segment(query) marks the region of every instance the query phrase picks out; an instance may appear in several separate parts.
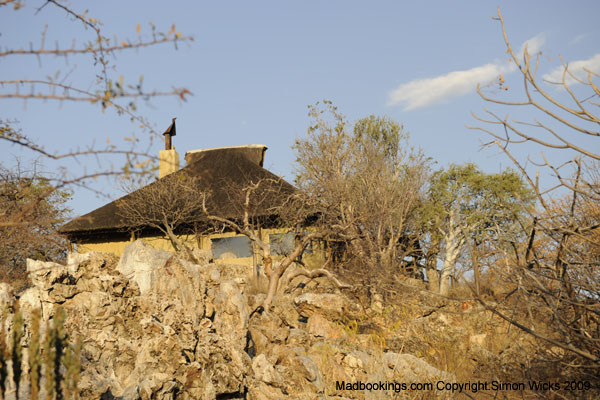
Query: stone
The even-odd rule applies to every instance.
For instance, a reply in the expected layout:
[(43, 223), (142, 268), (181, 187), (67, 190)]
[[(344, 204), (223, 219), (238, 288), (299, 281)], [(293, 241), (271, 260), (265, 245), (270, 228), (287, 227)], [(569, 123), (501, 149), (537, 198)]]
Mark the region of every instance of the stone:
[(304, 293), (294, 298), (294, 303), (300, 315), (304, 317), (308, 317), (317, 312), (331, 320), (337, 320), (341, 318), (344, 313), (344, 309), (347, 302), (342, 296), (334, 294), (324, 293)]
[(304, 347), (308, 345), (310, 341), (310, 337), (306, 331), (302, 329), (296, 328), (292, 328), (294, 329), (290, 329), (288, 337), (285, 343), (290, 346), (300, 346)]
[(361, 357), (356, 354), (354, 354), (350, 353), (345, 356), (343, 360), (343, 365), (348, 368), (353, 370), (355, 369), (364, 370), (365, 364), (362, 359), (364, 357)]
[(383, 296), (378, 293), (374, 292), (372, 293), (371, 294), (371, 304), (370, 308), (375, 312), (380, 314), (383, 313), (384, 309), (383, 302)]
[(261, 330), (253, 326), (249, 328), (251, 340), (252, 355), (256, 355), (265, 354), (269, 348), (271, 342), (267, 338), (262, 332)]
[[(28, 310), (38, 309), (42, 307), (42, 304), (40, 295), (40, 291), (35, 287), (31, 287), (22, 292), (19, 301), (21, 307)], [(0, 302), (4, 302), (1, 299)]]
[(272, 386), (279, 387), (283, 384), (283, 379), (281, 375), (276, 370), (273, 365), (269, 362), (264, 354), (259, 354), (252, 362), (252, 368), (254, 372), (254, 378)]
[(304, 392), (321, 393), (324, 389), (324, 384), (321, 372), (316, 362), (309, 356), (305, 354), (300, 354), (296, 351), (294, 355), (292, 355), (286, 363), (287, 367), (287, 374), (286, 382), (290, 382), (290, 386), (294, 387), (294, 391), (301, 393)]
[(410, 354), (401, 354), (390, 352), (385, 352), (381, 358), (381, 365), (388, 370), (384, 372), (388, 379), (392, 379), (416, 382), (420, 380), (429, 381), (442, 380), (450, 382), (456, 379), (452, 374), (436, 369), (423, 360)]
[(3, 308), (5, 304), (12, 304), (12, 303), (14, 299), (12, 288), (8, 283), (1, 282), (3, 283), (0, 283), (0, 306), (1, 304)]
[(274, 313), (270, 313), (268, 314), (264, 313), (254, 318), (251, 324), (251, 328), (261, 332), (266, 337), (268, 342), (272, 344), (284, 344), (289, 336), (290, 328), (285, 325), (280, 317)]
[(47, 262), (29, 259), (26, 259), (26, 268), (28, 273), (34, 272), (38, 272), (52, 269), (56, 267), (63, 267), (62, 265), (52, 262)]
[[(341, 293), (310, 293), (306, 287), (298, 288), (293, 293), (275, 296), (269, 313), (257, 308), (266, 295), (257, 287), (251, 287), (248, 266), (210, 263), (210, 254), (206, 254), (204, 265), (197, 264), (167, 252), (153, 249), (140, 240), (128, 246), (121, 260), (108, 253), (69, 254), (66, 265), (29, 260), (27, 265), (32, 286), (21, 294), (20, 301), (28, 330), (32, 310), (42, 308), (42, 327), (52, 318), (61, 306), (67, 313), (65, 326), (70, 338), (84, 338), (81, 356), (83, 368), (79, 384), (80, 398), (165, 399), (215, 399), (220, 398), (265, 400), (286, 398), (303, 399), (320, 399), (329, 396), (330, 382), (364, 380), (429, 381), (436, 378), (451, 381), (454, 377), (411, 355), (377, 351), (363, 343), (361, 337), (368, 342), (371, 335), (349, 335), (335, 322), (356, 315), (356, 305)], [(13, 302), (12, 288), (6, 284), (0, 284), (0, 302)], [(31, 333), (27, 332), (23, 341), (30, 341)], [(22, 381), (27, 381), (26, 371)]]
[(148, 292), (156, 280), (156, 270), (164, 266), (168, 259), (172, 257), (172, 254), (163, 250), (157, 250), (149, 246), (142, 240), (137, 240), (125, 247), (122, 256), (117, 266), (117, 270), (129, 279), (136, 282), (142, 295)]
[(484, 333), (482, 334), (471, 335), (469, 338), (469, 342), (472, 344), (478, 345), (479, 346), (484, 347), (485, 342), (486, 340), (487, 334)]
[(196, 247), (192, 248), (192, 252), (194, 256), (198, 262), (198, 264), (203, 265), (211, 263), (214, 261), (214, 257), (212, 251), (210, 250), (204, 249), (200, 249)]
[(233, 340), (240, 343), (245, 341), (248, 329), (248, 324), (249, 312), (247, 303), (247, 299), (243, 296), (239, 287), (235, 282), (228, 280), (220, 283), (219, 290), (216, 294), (215, 303), (216, 312), (214, 322), (215, 327), (221, 332), (226, 335), (232, 336)]
[(312, 314), (308, 319), (306, 328), (309, 333), (316, 336), (332, 339), (342, 338), (345, 334), (345, 333), (342, 327), (335, 325), (319, 314)]
[(189, 254), (187, 250), (182, 250), (177, 253), (177, 257), (181, 260), (183, 260), (195, 263), (199, 265), (205, 265), (213, 262), (214, 260), (213, 254), (211, 250), (200, 249), (196, 247), (192, 247), (188, 250), (190, 250), (192, 259)]
[(282, 391), (281, 389), (273, 387), (262, 382), (257, 383), (253, 384), (248, 388), (247, 400), (279, 400), (287, 397)]
[(298, 328), (300, 325), (300, 316), (295, 307), (294, 308), (293, 298), (288, 295), (281, 295), (275, 297), (272, 303), (272, 308), (273, 312), (279, 315), (285, 325), (292, 328)]

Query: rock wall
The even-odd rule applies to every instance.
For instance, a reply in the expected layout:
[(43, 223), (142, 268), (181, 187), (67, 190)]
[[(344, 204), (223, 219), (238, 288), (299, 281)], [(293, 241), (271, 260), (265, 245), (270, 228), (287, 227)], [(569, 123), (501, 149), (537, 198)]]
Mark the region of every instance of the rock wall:
[[(41, 308), (43, 319), (50, 320), (60, 305), (67, 311), (66, 327), (70, 336), (83, 338), (82, 371), (79, 387), (81, 398), (164, 399), (279, 399), (287, 397), (299, 399), (386, 398), (401, 395), (393, 391), (369, 391), (336, 390), (336, 382), (411, 381), (453, 380), (452, 376), (434, 368), (414, 356), (387, 352), (360, 345), (361, 337), (350, 338), (343, 322), (360, 316), (360, 309), (339, 292), (321, 293), (307, 291), (308, 286), (300, 285), (290, 293), (277, 297), (269, 314), (256, 309), (264, 297), (239, 266), (220, 264), (196, 265), (136, 241), (127, 247), (121, 260), (110, 254), (99, 253), (71, 254), (66, 265), (27, 260), (32, 286), (21, 294), (19, 301), (28, 327), (29, 313), (35, 308)], [(14, 302), (10, 288), (1, 286), (0, 302)]]

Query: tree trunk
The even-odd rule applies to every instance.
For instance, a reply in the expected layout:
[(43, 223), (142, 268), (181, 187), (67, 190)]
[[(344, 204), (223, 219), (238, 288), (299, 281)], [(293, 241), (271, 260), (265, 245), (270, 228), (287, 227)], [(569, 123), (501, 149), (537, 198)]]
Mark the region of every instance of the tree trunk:
[(270, 306), (273, 299), (277, 291), (278, 286), (280, 278), (284, 271), (280, 264), (273, 272), (269, 278), (269, 285), (267, 295), (263, 303), (264, 312), (268, 313), (270, 310)]
[(431, 292), (439, 293), (440, 288), (439, 283), (439, 275), (437, 269), (437, 259), (440, 249), (440, 240), (436, 239), (432, 243), (427, 254), (426, 263), (426, 271), (428, 282), (428, 290), (433, 291)]
[(264, 271), (266, 276), (270, 279), (272, 274), (273, 274), (273, 263), (272, 258), (270, 252), (270, 248), (267, 248), (263, 247), (263, 257)]
[(181, 243), (172, 230), (168, 224), (165, 224), (165, 229), (168, 237), (176, 253), (177, 252), (179, 251), (181, 247)]
[(460, 251), (461, 249), (463, 240), (460, 236), (460, 229), (451, 225), (450, 230), (445, 236), (445, 256), (440, 279), (440, 294), (446, 296), (449, 294), (450, 284), (449, 279), (454, 268)]
[(179, 253), (182, 249), (190, 262), (194, 263), (198, 263), (198, 261), (193, 254), (190, 248), (176, 236), (171, 228), (168, 224), (165, 224), (166, 231), (170, 241), (176, 252)]
[(475, 291), (477, 296), (479, 296), (481, 291), (481, 274), (479, 258), (479, 249), (478, 244), (476, 239), (473, 244), (472, 255), (472, 260), (474, 275)]

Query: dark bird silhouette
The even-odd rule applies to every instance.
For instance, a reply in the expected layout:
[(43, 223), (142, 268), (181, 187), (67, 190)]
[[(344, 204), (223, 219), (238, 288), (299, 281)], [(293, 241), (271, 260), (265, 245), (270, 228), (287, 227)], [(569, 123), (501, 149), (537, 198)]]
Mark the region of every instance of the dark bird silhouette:
[(170, 150), (172, 147), (172, 143), (171, 138), (176, 135), (176, 122), (175, 124), (176, 117), (172, 118), (172, 122), (165, 132), (163, 134), (165, 137), (165, 150)]

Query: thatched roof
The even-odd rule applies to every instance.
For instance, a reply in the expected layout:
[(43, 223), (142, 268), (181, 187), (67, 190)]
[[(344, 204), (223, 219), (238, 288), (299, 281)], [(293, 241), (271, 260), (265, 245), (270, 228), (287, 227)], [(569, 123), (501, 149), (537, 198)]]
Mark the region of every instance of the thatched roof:
[[(254, 216), (269, 216), (273, 214), (273, 209), (282, 204), (295, 190), (293, 186), (262, 167), (266, 146), (250, 145), (190, 152), (186, 153), (187, 166), (135, 192), (146, 191), (153, 185), (167, 183), (183, 175), (193, 178), (194, 186), (199, 194), (210, 192), (206, 204), (210, 213), (226, 218), (237, 219), (241, 217), (240, 193), (252, 183), (262, 181), (260, 193), (264, 194), (255, 207)], [(105, 235), (111, 232), (124, 232), (130, 227), (121, 215), (118, 203), (135, 194), (131, 193), (73, 220), (61, 227), (60, 232), (66, 234), (73, 240), (81, 236)], [(199, 215), (191, 223), (203, 221), (203, 215)]]

